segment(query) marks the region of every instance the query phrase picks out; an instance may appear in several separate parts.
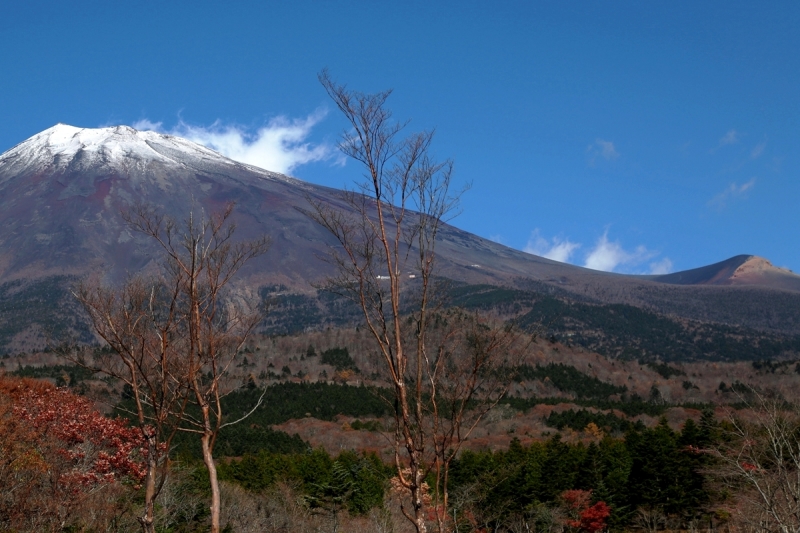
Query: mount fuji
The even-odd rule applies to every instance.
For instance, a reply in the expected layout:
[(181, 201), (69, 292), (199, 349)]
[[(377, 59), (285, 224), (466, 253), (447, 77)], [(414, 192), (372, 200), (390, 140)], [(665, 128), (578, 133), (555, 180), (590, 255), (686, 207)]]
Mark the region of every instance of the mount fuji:
[[(190, 141), (150, 131), (139, 131), (127, 126), (90, 129), (58, 124), (24, 141), (0, 155), (0, 331), (18, 306), (26, 307), (24, 294), (42, 294), (35, 286), (64, 287), (86, 276), (101, 274), (109, 284), (156, 266), (159, 256), (151, 241), (129, 230), (120, 213), (135, 204), (146, 204), (180, 219), (192, 212), (213, 212), (234, 201), (238, 238), (247, 239), (268, 233), (273, 241), (270, 251), (247, 266), (239, 280), (240, 287), (255, 291), (272, 286), (292, 294), (315, 295), (312, 284), (330, 273), (329, 264), (319, 259), (334, 243), (328, 233), (299, 211), (312, 199), (344, 208), (339, 191), (237, 162)], [(766, 259), (744, 255), (696, 269), (659, 276), (632, 276), (595, 271), (524, 253), (447, 225), (437, 244), (438, 274), (460, 284), (543, 291), (600, 304), (620, 303), (691, 318), (723, 321), (730, 311), (716, 307), (731, 294), (757, 294), (758, 298), (742, 297), (746, 309), (733, 319), (749, 326), (800, 334), (800, 276), (771, 265)], [(760, 319), (772, 296), (798, 302), (794, 316), (765, 321)], [(695, 301), (686, 307), (678, 302)]]

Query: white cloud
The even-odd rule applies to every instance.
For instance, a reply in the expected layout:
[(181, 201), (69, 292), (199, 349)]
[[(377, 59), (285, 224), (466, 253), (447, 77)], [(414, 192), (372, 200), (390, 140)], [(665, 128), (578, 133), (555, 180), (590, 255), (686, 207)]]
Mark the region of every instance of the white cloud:
[(560, 262), (567, 263), (575, 250), (580, 247), (580, 244), (571, 242), (567, 239), (562, 239), (555, 237), (551, 240), (546, 239), (541, 236), (539, 230), (537, 229), (532, 232), (526, 245), (523, 250), (527, 253), (537, 255)]
[(589, 164), (593, 166), (598, 158), (602, 157), (606, 160), (612, 160), (618, 158), (619, 154), (614, 146), (613, 142), (598, 138), (591, 144), (587, 147), (587, 153), (590, 155)]
[(740, 136), (738, 132), (734, 129), (731, 129), (719, 140), (718, 147), (721, 147), (727, 145), (735, 144), (739, 142)]
[(641, 245), (637, 247), (632, 251), (626, 251), (618, 241), (611, 242), (608, 238), (608, 230), (606, 230), (586, 256), (584, 266), (591, 269), (612, 272), (621, 267), (628, 269), (639, 265), (655, 257), (659, 253), (649, 250)]
[[(321, 121), (327, 113), (322, 109), (303, 119), (292, 119), (282, 116), (271, 119), (268, 124), (253, 133), (242, 127), (233, 125), (224, 125), (218, 121), (208, 127), (189, 125), (182, 121), (173, 129), (165, 130), (160, 122), (153, 122), (147, 119), (140, 120), (133, 124), (133, 128), (158, 131), (182, 137), (212, 149), (231, 159), (279, 173), (289, 174), (297, 167), (307, 163), (329, 159), (336, 156), (337, 152), (334, 146), (326, 143), (314, 144), (306, 141), (313, 127)], [(341, 158), (336, 161), (342, 163)]]
[(133, 128), (137, 130), (150, 130), (152, 131), (163, 132), (162, 122), (153, 122), (146, 118), (135, 122), (132, 125)]
[(718, 210), (722, 210), (731, 202), (743, 197), (747, 191), (754, 187), (757, 178), (753, 178), (747, 182), (742, 184), (732, 183), (724, 190), (712, 198), (708, 203), (711, 206)]
[(673, 269), (673, 263), (669, 258), (665, 257), (657, 261), (650, 263), (650, 274), (655, 275), (661, 275), (670, 273)]
[[(673, 262), (668, 258), (654, 259), (660, 254), (641, 245), (632, 250), (627, 250), (617, 241), (610, 241), (608, 237), (608, 228), (592, 248), (586, 252), (583, 266), (591, 269), (610, 272), (620, 271), (630, 274), (651, 274), (655, 275), (666, 274), (673, 270)], [(556, 237), (549, 240), (542, 236), (539, 229), (535, 229), (531, 234), (523, 251), (557, 261), (576, 265), (577, 261), (570, 261), (582, 244), (571, 241), (567, 238)]]

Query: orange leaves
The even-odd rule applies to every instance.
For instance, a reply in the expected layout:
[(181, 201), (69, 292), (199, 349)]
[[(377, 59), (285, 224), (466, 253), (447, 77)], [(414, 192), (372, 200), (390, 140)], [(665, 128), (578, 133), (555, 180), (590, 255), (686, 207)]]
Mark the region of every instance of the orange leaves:
[(344, 369), (336, 371), (333, 377), (333, 381), (337, 383), (345, 384), (349, 382), (356, 375), (354, 371), (350, 369)]

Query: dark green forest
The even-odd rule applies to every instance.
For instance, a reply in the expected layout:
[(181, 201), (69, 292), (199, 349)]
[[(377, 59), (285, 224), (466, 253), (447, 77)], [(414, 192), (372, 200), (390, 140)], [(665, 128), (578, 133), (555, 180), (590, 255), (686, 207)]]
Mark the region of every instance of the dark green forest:
[(706, 506), (714, 496), (702, 471), (710, 465), (708, 456), (693, 451), (713, 444), (716, 424), (708, 413), (698, 425), (689, 420), (680, 433), (671, 430), (664, 419), (654, 428), (631, 427), (623, 438), (606, 437), (588, 444), (564, 442), (558, 434), (544, 442), (535, 442), (525, 447), (515, 440), (505, 452), (464, 452), (451, 471), (455, 490), (475, 490), (481, 512), (503, 522), (502, 516), (522, 515), (533, 512), (538, 505), (555, 503), (562, 492), (571, 489), (591, 490), (594, 500), (606, 502), (612, 509), (609, 525), (614, 529), (631, 527), (637, 509), (641, 507), (661, 508), (665, 514), (677, 517), (685, 524), (693, 520), (710, 521), (714, 518), (705, 512)]
[[(699, 424), (688, 421), (681, 432), (672, 431), (664, 420), (652, 428), (645, 428), (640, 424), (630, 424), (622, 438), (608, 436), (592, 442), (564, 442), (558, 433), (547, 440), (524, 445), (515, 439), (505, 451), (464, 451), (451, 467), (451, 495), (471, 502), (469, 513), (480, 516), (486, 524), (502, 530), (517, 516), (532, 515), (540, 506), (557, 505), (561, 494), (572, 489), (591, 491), (593, 501), (605, 501), (612, 511), (608, 525), (615, 531), (633, 526), (637, 508), (644, 507), (657, 508), (684, 523), (711, 523), (715, 518), (708, 510), (708, 504), (719, 495), (713, 493), (704, 472), (710, 465), (710, 456), (695, 451), (712, 445), (718, 437), (717, 424), (707, 412)], [(261, 451), (228, 462), (220, 467), (220, 477), (254, 491), (266, 490), (279, 481), (293, 482), (313, 501), (339, 501), (354, 514), (363, 513), (382, 502), (387, 481), (394, 473), (375, 456), (346, 452), (334, 458), (320, 449), (288, 454)], [(456, 507), (456, 513), (467, 509)]]
[(628, 389), (603, 382), (596, 378), (587, 375), (570, 366), (559, 363), (550, 363), (544, 366), (538, 365), (534, 367), (527, 365), (519, 367), (514, 371), (515, 379), (519, 382), (529, 380), (548, 380), (560, 391), (574, 394), (578, 398), (606, 399), (612, 395), (625, 393)]
[(800, 353), (800, 336), (700, 320), (680, 320), (632, 305), (620, 304), (600, 304), (546, 287), (536, 286), (541, 292), (537, 292), (483, 285), (464, 285), (450, 289), (451, 303), (468, 309), (497, 310), (516, 316), (517, 325), (553, 340), (576, 346), (610, 357), (648, 361), (737, 360), (768, 359)]
[[(773, 359), (800, 354), (800, 336), (790, 333), (793, 324), (753, 323), (756, 327), (730, 324), (750, 324), (749, 318), (735, 315), (736, 309), (745, 310), (748, 302), (741, 298), (759, 295), (721, 290), (707, 296), (719, 305), (689, 303), (679, 309), (655, 306), (647, 309), (628, 304), (602, 304), (545, 284), (521, 279), (517, 285), (526, 289), (454, 283), (448, 280), (441, 280), (447, 306), (459, 306), (466, 309), (496, 312), (512, 317), (519, 326), (553, 340), (581, 347), (606, 356), (645, 361), (736, 360)], [(0, 285), (0, 351), (16, 336), (34, 323), (51, 338), (69, 338), (82, 342), (92, 342), (91, 333), (75, 308), (69, 289), (74, 280), (62, 276), (47, 278), (33, 283), (11, 282)], [(290, 335), (312, 329), (355, 325), (360, 317), (357, 307), (350, 301), (321, 290), (315, 295), (295, 294), (283, 285), (261, 287), (260, 293), (261, 303), (267, 312), (260, 331), (267, 335)], [(723, 322), (699, 308), (690, 319), (678, 319), (669, 314), (702, 305), (716, 309), (728, 309), (734, 314)], [(775, 320), (791, 315), (795, 300), (785, 295), (775, 295), (774, 304), (788, 312), (770, 308)], [(759, 301), (758, 305), (765, 308), (768, 302)]]
[(54, 276), (32, 282), (16, 281), (0, 284), (0, 354), (8, 352), (7, 347), (15, 336), (26, 331), (33, 325), (37, 325), (40, 331), (50, 338), (71, 339), (84, 343), (90, 343), (94, 341), (93, 335), (79, 312), (77, 303), (68, 290), (75, 280), (65, 276)]

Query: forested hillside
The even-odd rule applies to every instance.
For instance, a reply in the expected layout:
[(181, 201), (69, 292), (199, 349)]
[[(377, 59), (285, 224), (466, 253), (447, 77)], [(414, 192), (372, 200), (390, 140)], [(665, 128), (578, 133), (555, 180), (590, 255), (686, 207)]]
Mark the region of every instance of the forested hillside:
[[(558, 291), (538, 284), (533, 286), (545, 292), (528, 291), (484, 285), (466, 285), (450, 289), (451, 302), (469, 309), (494, 310), (511, 317), (523, 327), (569, 344), (574, 344), (609, 357), (635, 359), (674, 361), (713, 360), (748, 360), (800, 355), (800, 336), (769, 329), (760, 329), (732, 324), (749, 322), (742, 320), (733, 320), (729, 323), (683, 318), (672, 309), (653, 306), (649, 309), (626, 304), (602, 304), (588, 299), (578, 299), (565, 291)], [(728, 292), (718, 296), (720, 307), (737, 309), (742, 293)], [(793, 315), (775, 308), (775, 316), (789, 317)], [(784, 305), (793, 305), (791, 297)]]

